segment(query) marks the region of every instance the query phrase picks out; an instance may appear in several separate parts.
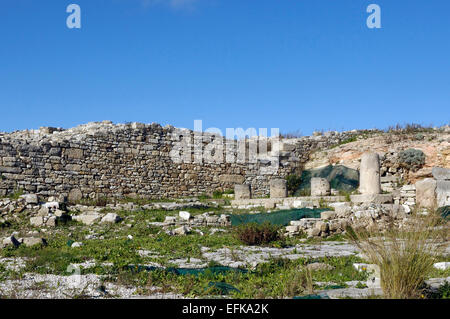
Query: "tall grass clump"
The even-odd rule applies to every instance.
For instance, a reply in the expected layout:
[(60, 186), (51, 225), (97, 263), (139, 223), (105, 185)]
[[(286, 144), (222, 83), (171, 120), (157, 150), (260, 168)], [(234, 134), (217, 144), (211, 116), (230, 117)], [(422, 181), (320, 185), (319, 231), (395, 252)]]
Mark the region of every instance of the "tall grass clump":
[(434, 263), (445, 247), (448, 235), (448, 224), (438, 215), (433, 212), (426, 216), (420, 215), (413, 215), (402, 228), (393, 226), (383, 233), (379, 231), (374, 232), (360, 231), (348, 228), (348, 235), (351, 241), (357, 245), (369, 262), (377, 265), (380, 270), (381, 287), (386, 298), (393, 299), (410, 299), (419, 298), (422, 294), (427, 276), (432, 272)]

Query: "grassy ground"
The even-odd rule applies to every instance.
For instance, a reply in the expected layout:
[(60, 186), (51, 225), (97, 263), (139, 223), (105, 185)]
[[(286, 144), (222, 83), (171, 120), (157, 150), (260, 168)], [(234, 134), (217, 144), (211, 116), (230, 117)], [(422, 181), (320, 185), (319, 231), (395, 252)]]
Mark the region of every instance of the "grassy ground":
[[(224, 283), (236, 288), (228, 291), (228, 296), (234, 298), (290, 298), (311, 293), (320, 288), (316, 282), (331, 282), (345, 288), (347, 281), (360, 281), (362, 288), (369, 275), (365, 272), (359, 272), (353, 268), (353, 263), (364, 261), (354, 256), (312, 259), (302, 258), (296, 260), (272, 259), (254, 268), (246, 268), (245, 272), (233, 271), (221, 274), (206, 272), (197, 276), (193, 275), (180, 275), (160, 269), (149, 271), (139, 271), (129, 265), (144, 265), (155, 262), (163, 267), (173, 267), (172, 259), (202, 259), (201, 247), (206, 247), (213, 251), (225, 247), (236, 249), (242, 244), (230, 229), (212, 234), (208, 228), (199, 228), (205, 235), (194, 232), (186, 236), (168, 236), (161, 228), (149, 225), (150, 222), (163, 221), (166, 216), (175, 216), (179, 211), (149, 210), (145, 211), (122, 211), (117, 213), (124, 219), (121, 223), (109, 225), (102, 224), (86, 226), (76, 222), (68, 222), (39, 234), (48, 240), (48, 245), (44, 247), (31, 247), (7, 248), (0, 251), (0, 258), (23, 258), (26, 266), (19, 270), (8, 270), (0, 262), (0, 281), (11, 279), (19, 279), (26, 273), (52, 274), (64, 276), (72, 275), (67, 270), (69, 265), (91, 262), (96, 266), (82, 269), (82, 275), (91, 273), (104, 276), (104, 281), (113, 282), (120, 285), (137, 287), (140, 294), (154, 293), (157, 286), (158, 291), (180, 293), (188, 297), (205, 297), (216, 296), (223, 293), (216, 283)], [(0, 231), (3, 238), (13, 231), (19, 231), (21, 236), (41, 229), (31, 227), (26, 220), (18, 220), (9, 227)], [(316, 239), (289, 238), (270, 243), (271, 247), (288, 247), (300, 244), (320, 244), (324, 240)], [(305, 270), (305, 265), (314, 262), (321, 262), (331, 265), (335, 269), (310, 272)], [(450, 271), (436, 271), (432, 275), (436, 277), (450, 276)], [(212, 209), (187, 209), (194, 215), (203, 213)], [(68, 245), (69, 241), (82, 242), (83, 246), (79, 248), (73, 248)], [(343, 241), (343, 236), (336, 236), (325, 241)], [(213, 210), (218, 214), (225, 212), (221, 208)], [(210, 261), (208, 266), (220, 266)], [(148, 252), (148, 255), (141, 255), (142, 251)], [(88, 235), (94, 238), (86, 240)], [(134, 239), (129, 239), (130, 234)]]

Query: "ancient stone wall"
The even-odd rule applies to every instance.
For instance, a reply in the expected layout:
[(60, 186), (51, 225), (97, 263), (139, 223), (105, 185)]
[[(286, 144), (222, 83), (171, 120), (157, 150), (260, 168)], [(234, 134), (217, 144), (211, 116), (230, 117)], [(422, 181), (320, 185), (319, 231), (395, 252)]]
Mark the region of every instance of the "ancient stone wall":
[[(252, 162), (230, 163), (223, 161), (219, 163), (194, 163), (194, 156), (190, 163), (176, 163), (172, 158), (171, 153), (177, 141), (178, 130), (170, 126), (162, 127), (157, 124), (146, 125), (137, 123), (113, 125), (110, 121), (100, 123), (91, 123), (67, 130), (43, 128), (38, 130), (0, 134), (0, 196), (21, 188), (26, 192), (39, 193), (45, 195), (68, 195), (71, 191), (78, 194), (80, 190), (83, 197), (108, 196), (118, 197), (135, 195), (154, 198), (169, 198), (210, 194), (215, 190), (233, 189), (235, 183), (245, 183), (252, 186), (252, 192), (257, 195), (262, 195), (268, 192), (268, 182), (273, 175), (284, 176), (293, 170), (296, 164), (294, 160), (288, 165), (281, 166), (272, 174), (261, 175), (260, 168), (271, 164), (263, 158)], [(185, 130), (180, 132), (192, 136), (192, 132)]]
[[(190, 141), (194, 141), (193, 131), (182, 130), (169, 126), (163, 127), (158, 124), (144, 124), (140, 123), (116, 124), (106, 121), (85, 124), (71, 129), (44, 128), (10, 133), (0, 133), (0, 196), (22, 189), (28, 193), (38, 193), (44, 195), (73, 195), (77, 200), (80, 196), (92, 198), (103, 196), (110, 197), (137, 196), (149, 198), (169, 198), (194, 196), (232, 189), (235, 184), (251, 184), (252, 194), (257, 197), (269, 194), (269, 181), (273, 178), (283, 178), (290, 174), (301, 171), (302, 166), (309, 158), (309, 154), (316, 149), (329, 147), (361, 133), (357, 131), (339, 133), (335, 132), (296, 139), (268, 139), (268, 154), (259, 154), (254, 158), (247, 157), (244, 162), (230, 162), (226, 160), (228, 148), (216, 149), (223, 154), (223, 161), (195, 163), (195, 148), (192, 149), (189, 162), (176, 163), (171, 155), (183, 134), (187, 135)], [(271, 173), (261, 173), (265, 169), (270, 168), (274, 160), (273, 153), (277, 150), (278, 169)], [(208, 138), (203, 140), (203, 152), (213, 139)], [(216, 141), (221, 139), (224, 145), (231, 142), (217, 137)], [(235, 144), (234, 155), (238, 146)]]

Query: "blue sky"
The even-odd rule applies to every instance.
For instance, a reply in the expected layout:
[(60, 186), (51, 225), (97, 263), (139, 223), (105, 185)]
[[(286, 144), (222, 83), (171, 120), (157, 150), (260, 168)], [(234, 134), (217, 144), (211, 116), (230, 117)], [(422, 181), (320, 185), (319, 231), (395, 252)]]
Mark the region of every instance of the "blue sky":
[[(280, 128), (282, 132), (300, 131), (307, 136), (315, 129), (336, 130), (363, 128), (385, 128), (391, 124), (412, 122), (437, 125), (449, 123), (450, 105), (450, 1), (443, 0), (120, 0), (1, 0), (0, 8), (0, 132), (44, 126), (70, 127), (91, 121), (111, 120), (120, 123), (136, 121), (147, 123), (155, 122), (193, 129), (193, 120), (202, 119), (204, 127)], [(373, 2), (381, 6), (382, 12), (382, 30), (368, 29), (366, 25), (366, 7)], [(79, 4), (82, 10), (82, 27), (79, 31), (66, 27), (66, 7), (71, 3)]]

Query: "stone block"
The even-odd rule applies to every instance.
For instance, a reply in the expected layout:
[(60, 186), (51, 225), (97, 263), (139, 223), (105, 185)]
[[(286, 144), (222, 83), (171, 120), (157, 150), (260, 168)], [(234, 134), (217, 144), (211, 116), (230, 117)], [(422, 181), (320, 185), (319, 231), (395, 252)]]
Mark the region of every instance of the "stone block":
[(282, 179), (274, 179), (270, 180), (270, 198), (286, 198), (287, 196), (287, 187), (286, 180)]
[(436, 190), (437, 184), (436, 180), (431, 178), (427, 178), (416, 182), (416, 202), (418, 207), (429, 208), (436, 208)]
[(251, 189), (250, 185), (242, 184), (241, 185), (237, 184), (234, 186), (235, 200), (246, 199), (251, 199)]

